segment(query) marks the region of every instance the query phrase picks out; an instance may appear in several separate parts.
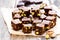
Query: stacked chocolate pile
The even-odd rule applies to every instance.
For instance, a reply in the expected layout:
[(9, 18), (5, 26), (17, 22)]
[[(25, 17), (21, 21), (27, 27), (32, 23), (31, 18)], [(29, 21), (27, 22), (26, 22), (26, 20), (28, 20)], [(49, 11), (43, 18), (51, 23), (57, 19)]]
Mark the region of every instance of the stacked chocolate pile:
[(36, 35), (41, 35), (48, 30), (52, 28), (56, 25), (56, 12), (52, 10), (52, 8), (51, 7), (46, 5), (47, 4), (42, 3), (40, 4), (33, 4), (26, 6), (21, 6), (17, 8), (17, 9), (12, 12), (12, 22), (11, 20), (12, 29), (16, 31), (22, 30), (22, 32), (28, 34), (33, 32), (31, 31), (34, 31)]

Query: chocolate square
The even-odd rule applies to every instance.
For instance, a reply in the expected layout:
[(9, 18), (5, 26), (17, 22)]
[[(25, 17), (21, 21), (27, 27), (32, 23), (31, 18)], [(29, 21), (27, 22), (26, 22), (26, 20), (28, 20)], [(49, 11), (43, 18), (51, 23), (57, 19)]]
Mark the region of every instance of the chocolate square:
[(51, 21), (53, 25), (52, 26), (53, 28), (56, 24), (56, 17), (54, 16), (48, 16), (47, 15), (46, 20), (50, 20)]
[(45, 31), (49, 30), (50, 29), (52, 25), (51, 21), (45, 20), (43, 20), (42, 24), (45, 24)]
[(25, 33), (31, 33), (32, 31), (32, 24), (23, 24), (22, 32)]
[(22, 29), (23, 25), (20, 23), (22, 23), (19, 19), (15, 19), (11, 21), (11, 25), (13, 29), (13, 30), (17, 31), (21, 29)]
[(39, 23), (37, 24), (36, 25), (35, 34), (38, 35), (40, 35), (44, 33), (44, 26), (46, 25)]

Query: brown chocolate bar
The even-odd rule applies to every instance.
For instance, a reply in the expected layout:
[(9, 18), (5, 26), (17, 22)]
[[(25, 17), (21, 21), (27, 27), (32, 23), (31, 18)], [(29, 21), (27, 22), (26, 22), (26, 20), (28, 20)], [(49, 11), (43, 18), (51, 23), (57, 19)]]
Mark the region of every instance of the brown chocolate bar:
[(31, 15), (33, 15), (34, 18), (37, 17), (39, 18), (40, 17), (39, 8), (37, 7), (36, 7), (32, 8), (32, 10), (30, 11)]
[(43, 20), (42, 24), (45, 24), (45, 31), (49, 30), (50, 29), (52, 25), (51, 21), (45, 20)]
[(25, 33), (31, 33), (32, 31), (32, 24), (23, 24), (22, 32)]
[(54, 16), (47, 16), (46, 19), (51, 21), (53, 25), (52, 26), (53, 28), (56, 24), (56, 17)]
[(40, 35), (44, 33), (44, 26), (46, 25), (39, 23), (37, 24), (36, 25), (35, 34), (38, 35)]
[(22, 23), (19, 19), (15, 19), (11, 21), (11, 25), (13, 29), (13, 30), (17, 31), (21, 29), (22, 29), (23, 25), (20, 23)]
[(23, 11), (18, 9), (16, 9), (16, 10), (12, 12), (12, 18), (14, 19), (18, 19), (22, 17), (22, 15)]
[(41, 23), (42, 21), (43, 20), (35, 19), (34, 18), (32, 25), (33, 23), (33, 30), (37, 29), (36, 28), (36, 24), (38, 23)]

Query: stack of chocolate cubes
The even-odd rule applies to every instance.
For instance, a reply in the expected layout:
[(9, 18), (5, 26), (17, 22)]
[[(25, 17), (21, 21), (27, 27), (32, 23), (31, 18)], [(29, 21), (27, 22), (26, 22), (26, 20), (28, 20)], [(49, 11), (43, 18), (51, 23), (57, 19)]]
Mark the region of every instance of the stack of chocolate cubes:
[[(28, 6), (25, 6), (25, 5), (18, 5), (18, 8), (14, 10), (14, 11), (12, 12), (12, 21), (11, 21), (11, 25), (13, 30), (17, 31), (22, 30), (22, 32), (26, 34), (32, 33), (34, 31), (36, 35), (42, 35), (45, 32), (52, 28), (56, 25), (56, 12), (52, 10), (51, 6), (48, 6), (44, 3), (40, 2), (40, 4), (38, 3), (35, 4), (35, 3), (31, 3), (30, 5), (28, 4)], [(25, 2), (26, 3), (26, 2)], [(27, 5), (27, 4), (26, 5)]]

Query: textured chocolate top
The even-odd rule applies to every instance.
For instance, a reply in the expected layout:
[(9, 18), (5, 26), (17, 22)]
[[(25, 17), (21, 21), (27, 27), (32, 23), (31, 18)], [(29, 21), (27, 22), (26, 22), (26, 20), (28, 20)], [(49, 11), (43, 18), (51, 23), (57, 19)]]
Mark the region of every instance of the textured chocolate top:
[(41, 20), (33, 20), (33, 23), (41, 23), (43, 21)]
[(52, 7), (50, 6), (45, 6), (44, 9), (52, 9)]
[(39, 17), (41, 18), (42, 18), (42, 19), (46, 17), (47, 16), (43, 14)]
[(21, 21), (30, 21), (30, 18), (25, 17), (21, 19), (23, 20)]
[(52, 21), (44, 20), (43, 20), (42, 24), (50, 24), (51, 22)]
[(16, 14), (15, 13), (14, 18), (20, 18), (21, 17), (20, 14)]
[(25, 28), (26, 27), (32, 27), (32, 24), (23, 24)]
[(12, 20), (13, 23), (16, 24), (22, 23), (19, 19), (16, 19)]
[(42, 9), (41, 8), (40, 13), (45, 13), (44, 9)]
[(57, 17), (51, 16), (47, 16), (46, 19), (51, 20), (53, 20)]
[(41, 23), (37, 23), (39, 24), (36, 24), (36, 26), (42, 27), (46, 26), (45, 25)]
[(48, 13), (53, 15), (57, 13), (54, 11), (48, 11), (50, 12)]

